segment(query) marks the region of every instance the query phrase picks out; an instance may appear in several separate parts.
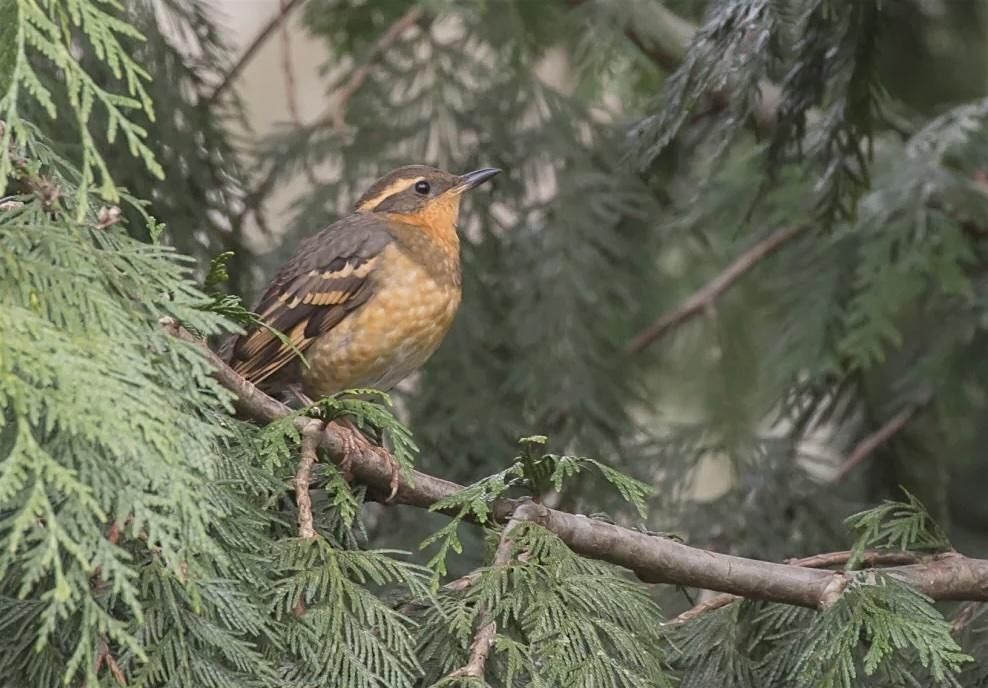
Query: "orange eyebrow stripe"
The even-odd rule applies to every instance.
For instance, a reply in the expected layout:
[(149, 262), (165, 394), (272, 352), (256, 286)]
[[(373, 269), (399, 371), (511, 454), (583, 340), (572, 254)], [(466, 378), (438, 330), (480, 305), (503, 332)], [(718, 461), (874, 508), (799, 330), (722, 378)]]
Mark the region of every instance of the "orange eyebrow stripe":
[(419, 176), (414, 178), (399, 179), (391, 183), (380, 192), (374, 196), (365, 200), (357, 206), (357, 210), (364, 211), (372, 210), (381, 202), (387, 198), (408, 188), (425, 177)]

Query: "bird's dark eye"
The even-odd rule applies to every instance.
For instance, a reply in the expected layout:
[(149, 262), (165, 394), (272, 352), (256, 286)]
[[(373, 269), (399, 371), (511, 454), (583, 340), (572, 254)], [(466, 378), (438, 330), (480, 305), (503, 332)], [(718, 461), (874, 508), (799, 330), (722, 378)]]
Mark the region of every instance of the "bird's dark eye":
[(414, 189), (416, 193), (423, 195), (427, 195), (430, 191), (431, 188), (429, 182), (422, 180), (415, 183)]

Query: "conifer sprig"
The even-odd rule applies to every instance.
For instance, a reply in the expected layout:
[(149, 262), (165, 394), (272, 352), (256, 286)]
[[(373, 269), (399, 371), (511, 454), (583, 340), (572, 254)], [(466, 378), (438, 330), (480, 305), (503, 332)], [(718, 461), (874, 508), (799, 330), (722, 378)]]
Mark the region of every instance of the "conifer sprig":
[[(41, 4), (36, 0), (8, 0), (0, 9), (5, 19), (4, 37), (10, 41), (0, 55), (0, 119), (7, 123), (0, 135), (0, 178), (6, 179), (12, 171), (11, 144), (31, 138), (22, 114), (24, 97), (32, 98), (52, 120), (58, 116), (51, 84), (40, 75), (32, 63), (35, 57), (49, 61), (59, 71), (71, 111), (61, 115), (75, 118), (72, 126), (81, 148), (81, 177), (75, 193), (76, 220), (81, 220), (90, 208), (89, 192), (93, 186), (100, 197), (117, 203), (119, 193), (104, 155), (91, 130), (91, 117), (95, 106), (102, 107), (108, 126), (103, 136), (107, 144), (112, 144), (119, 133), (124, 136), (131, 154), (141, 159), (150, 172), (161, 179), (164, 173), (147, 142), (147, 130), (134, 122), (127, 110), (139, 110), (153, 122), (153, 106), (144, 85), (151, 77), (123, 46), (123, 40), (139, 41), (144, 39), (134, 27), (118, 16), (120, 7), (112, 2), (92, 2), (81, 0), (60, 0)], [(109, 90), (100, 85), (83, 66), (74, 51), (89, 51), (107, 66), (115, 78), (123, 83), (122, 92)]]

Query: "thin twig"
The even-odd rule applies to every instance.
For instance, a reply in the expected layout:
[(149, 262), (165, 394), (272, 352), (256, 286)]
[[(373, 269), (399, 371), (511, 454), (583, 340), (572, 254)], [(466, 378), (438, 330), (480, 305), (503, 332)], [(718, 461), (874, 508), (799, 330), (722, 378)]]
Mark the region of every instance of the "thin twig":
[[(288, 30), (288, 21), (283, 21), (280, 25), (281, 64), (284, 77), (285, 97), (291, 119), (295, 126), (300, 129), (304, 127), (299, 110), (295, 72), (291, 52), (291, 43)], [(321, 185), (307, 159), (303, 167), (303, 171), (308, 181), (313, 188), (319, 188)], [(279, 0), (283, 13), (289, 0)]]
[(228, 89), (262, 46), (286, 20), (291, 12), (304, 1), (302, 0), (288, 0), (281, 5), (277, 14), (270, 19), (268, 23), (264, 25), (242, 54), (235, 64), (224, 76), (218, 85), (206, 99), (205, 103), (207, 107), (213, 105), (220, 95)]
[(126, 678), (122, 670), (111, 653), (106, 640), (101, 638), (100, 643), (100, 649), (97, 655), (94, 673), (98, 674), (103, 665), (106, 664), (108, 669), (118, 684), (125, 687), (127, 686)]
[(299, 537), (303, 539), (311, 539), (316, 537), (310, 491), (311, 475), (313, 466), (317, 459), (317, 451), (324, 426), (322, 422), (314, 419), (308, 422), (302, 432), (300, 458), (295, 478), (296, 504), (297, 502)]
[[(866, 550), (860, 554), (860, 566), (867, 568), (894, 566), (913, 564), (919, 562), (919, 557), (914, 553), (902, 550)], [(784, 560), (788, 565), (822, 569), (845, 566), (855, 553), (850, 550), (817, 554), (802, 558), (796, 558)]]
[[(471, 644), (468, 660), (466, 664), (450, 673), (446, 678), (471, 678), (483, 680), (485, 675), (486, 665), (489, 654), (497, 635), (497, 622), (492, 618), (489, 610), (483, 609), (479, 616), (478, 629)], [(515, 512), (501, 533), (493, 562), (494, 567), (506, 566), (511, 563), (513, 549), (512, 532), (527, 520), (522, 516), (522, 510), (520, 506)], [(466, 585), (472, 585), (472, 579)]]
[[(291, 47), (287, 21), (282, 21), (279, 25), (282, 71), (285, 78), (285, 96), (290, 115), (294, 124), (298, 127), (302, 126), (297, 99), (296, 82), (291, 54)], [(280, 8), (283, 16), (290, 0), (280, 0)]]
[(483, 680), (485, 674), (487, 658), (496, 638), (497, 626), (496, 621), (491, 621), (482, 625), (477, 632), (471, 645), (467, 664), (451, 672), (447, 678), (473, 678)]
[(982, 602), (967, 602), (961, 606), (959, 610), (953, 618), (951, 622), (951, 633), (956, 635), (964, 631), (978, 615), (978, 613), (984, 603)]
[(639, 353), (677, 326), (691, 319), (712, 306), (717, 298), (757, 264), (807, 229), (808, 225), (798, 225), (781, 229), (758, 242), (742, 254), (724, 270), (680, 304), (633, 337), (626, 346), (626, 352), (630, 354)]
[(877, 449), (905, 427), (917, 411), (918, 406), (912, 405), (903, 409), (889, 420), (877, 430), (864, 438), (858, 443), (838, 468), (833, 478), (834, 483), (841, 482), (856, 466), (864, 461)]
[[(306, 540), (311, 540), (317, 537), (314, 525), (310, 488), (312, 469), (317, 460), (317, 452), (324, 426), (323, 422), (311, 418), (301, 430), (301, 437), (300, 458), (295, 477), (295, 487), (299, 538)], [(301, 617), (306, 611), (305, 597), (301, 594), (293, 609), (293, 614), (297, 617)]]
[(736, 595), (724, 593), (711, 596), (711, 597), (697, 604), (690, 609), (680, 614), (663, 625), (676, 625), (688, 622), (708, 612), (716, 610), (728, 605), (742, 598)]
[(379, 57), (397, 41), (405, 31), (419, 21), (424, 15), (423, 9), (418, 5), (414, 5), (393, 23), (374, 41), (367, 54), (363, 63), (354, 70), (347, 81), (330, 96), (331, 104), (324, 114), (320, 118), (319, 122), (331, 122), (336, 129), (341, 131), (345, 129), (345, 113), (348, 102), (362, 86), (368, 77), (371, 69)]

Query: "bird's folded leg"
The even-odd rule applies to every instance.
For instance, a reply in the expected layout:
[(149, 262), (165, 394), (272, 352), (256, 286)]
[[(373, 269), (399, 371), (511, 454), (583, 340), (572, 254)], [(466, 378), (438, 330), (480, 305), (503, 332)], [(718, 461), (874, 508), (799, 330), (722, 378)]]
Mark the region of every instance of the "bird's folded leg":
[(301, 384), (291, 384), (286, 387), (282, 395), (282, 400), (291, 407), (312, 407), (317, 403), (304, 392)]

